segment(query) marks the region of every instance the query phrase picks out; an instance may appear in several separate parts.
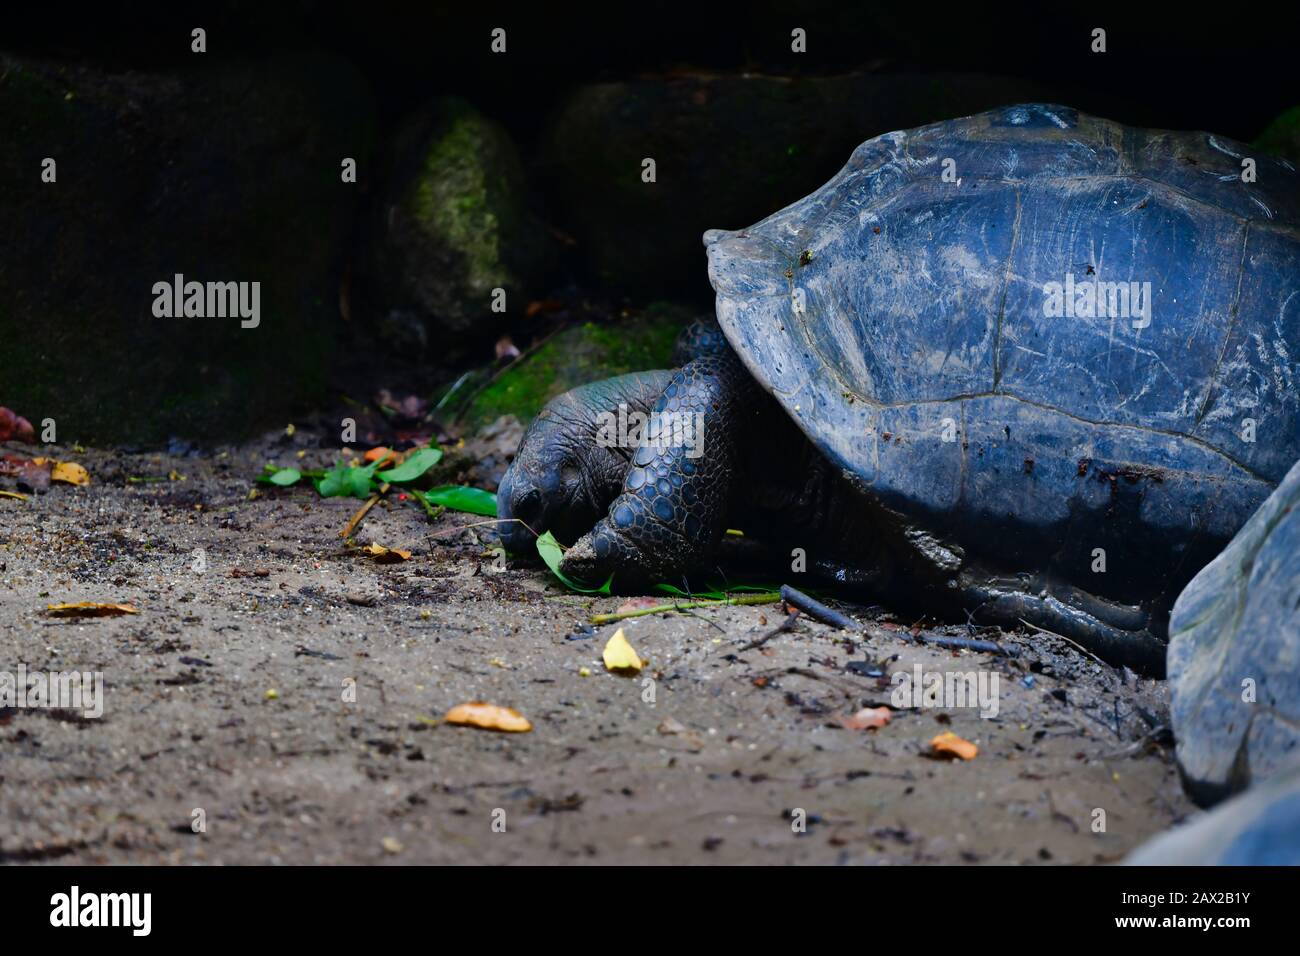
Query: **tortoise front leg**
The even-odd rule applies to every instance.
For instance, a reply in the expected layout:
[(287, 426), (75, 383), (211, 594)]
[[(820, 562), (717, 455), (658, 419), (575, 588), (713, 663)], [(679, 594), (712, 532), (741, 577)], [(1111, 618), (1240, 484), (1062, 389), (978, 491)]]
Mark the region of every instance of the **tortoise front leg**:
[(692, 360), (675, 373), (654, 407), (623, 484), (623, 490), (600, 521), (566, 553), (561, 568), (565, 574), (589, 583), (601, 583), (612, 573), (623, 590), (654, 582), (680, 580), (683, 575), (702, 567), (715, 552), (735, 488), (742, 416), (746, 414), (746, 398), (754, 386), (735, 355), (727, 351)]

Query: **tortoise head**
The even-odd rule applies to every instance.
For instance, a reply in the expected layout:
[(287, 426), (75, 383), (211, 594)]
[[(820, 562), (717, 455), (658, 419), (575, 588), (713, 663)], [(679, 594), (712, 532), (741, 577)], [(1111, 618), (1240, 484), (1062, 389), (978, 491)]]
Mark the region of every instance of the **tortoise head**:
[(630, 411), (648, 412), (669, 380), (670, 372), (655, 371), (629, 374), (578, 387), (551, 400), (527, 429), (516, 455), (498, 488), (498, 530), (503, 544), (512, 554), (531, 554), (535, 536), (550, 531), (560, 541), (570, 545), (594, 526), (621, 490), (632, 449), (606, 439), (609, 416), (617, 420), (621, 404)]

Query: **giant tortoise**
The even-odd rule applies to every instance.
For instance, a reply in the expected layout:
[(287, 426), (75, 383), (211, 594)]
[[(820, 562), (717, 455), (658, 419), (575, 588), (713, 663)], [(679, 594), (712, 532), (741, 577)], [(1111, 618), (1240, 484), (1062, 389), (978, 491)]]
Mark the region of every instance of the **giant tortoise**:
[[(570, 543), (561, 570), (579, 579), (633, 590), (651, 581), (715, 581), (720, 536), (731, 527), (780, 551), (794, 570), (926, 610), (1008, 625), (1024, 622), (1067, 636), (1107, 659), (1152, 673), (1162, 671), (1169, 605), (1193, 574), (1216, 555), (1300, 456), (1300, 179), (1292, 166), (1217, 135), (1132, 128), (1058, 105), (1014, 106), (870, 139), (823, 188), (747, 229), (704, 234), (718, 325), (687, 335), (691, 355), (679, 369), (627, 375), (578, 388), (553, 400), (528, 429), (499, 493), (503, 540), (512, 552), (528, 551), (533, 535), (549, 530)], [(652, 413), (643, 434), (614, 443), (601, 438), (617, 409)], [(702, 442), (689, 440), (692, 420), (703, 425)]]

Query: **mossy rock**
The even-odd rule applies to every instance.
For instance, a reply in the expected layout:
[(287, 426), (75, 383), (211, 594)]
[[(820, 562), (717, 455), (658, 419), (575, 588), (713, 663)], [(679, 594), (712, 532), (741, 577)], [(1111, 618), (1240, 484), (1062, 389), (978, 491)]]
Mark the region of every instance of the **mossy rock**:
[(1295, 163), (1300, 163), (1300, 106), (1285, 111), (1276, 118), (1255, 141), (1254, 145), (1271, 154), (1283, 157)]
[(696, 315), (690, 309), (668, 304), (655, 304), (639, 318), (608, 325), (589, 322), (567, 329), (548, 340), (537, 350), (482, 388), (473, 398), (460, 420), (476, 428), (507, 413), (527, 424), (551, 398), (579, 385), (628, 372), (671, 367), (673, 348), (678, 333)]
[[(462, 338), (489, 336), (544, 291), (557, 255), (556, 243), (529, 208), (524, 173), (518, 153), (506, 130), (458, 98), (441, 98), (410, 121), (397, 137), (397, 164), (379, 227), (381, 234), (374, 271), (379, 278), (380, 311), (412, 314), (424, 325), (426, 343), (442, 353), (456, 351)], [(505, 290), (505, 311), (493, 311), (495, 289)]]
[[(113, 73), (94, 68), (0, 57), (0, 206), (6, 217), (0, 232), (0, 401), (35, 421), (54, 418), (59, 440), (158, 446), (172, 437), (204, 441), (236, 439), (266, 425), (281, 424), (322, 397), (338, 327), (339, 286), (346, 240), (352, 230), (358, 186), (341, 182), (341, 160), (351, 156), (366, 171), (373, 139), (369, 96), (359, 75), (332, 57), (304, 56), (241, 64), (204, 66), (176, 74)], [(178, 272), (191, 282), (260, 282), (260, 325), (242, 329), (239, 318), (156, 318), (153, 284), (172, 281)], [(57, 181), (41, 182), (42, 161), (56, 160)]]

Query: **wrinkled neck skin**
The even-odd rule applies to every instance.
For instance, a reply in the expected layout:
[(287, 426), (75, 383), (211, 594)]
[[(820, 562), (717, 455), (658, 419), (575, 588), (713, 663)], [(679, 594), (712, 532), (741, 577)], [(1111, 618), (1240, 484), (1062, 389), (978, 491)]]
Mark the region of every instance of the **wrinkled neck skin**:
[(636, 432), (625, 433), (624, 424), (630, 431), (638, 416), (648, 416), (673, 374), (665, 369), (628, 374), (595, 382), (567, 394), (566, 401), (556, 402), (551, 410), (556, 416), (565, 416), (565, 426), (573, 431), (576, 452), (585, 464), (584, 477), (589, 484), (588, 501), (603, 511), (621, 490), (635, 449)]

